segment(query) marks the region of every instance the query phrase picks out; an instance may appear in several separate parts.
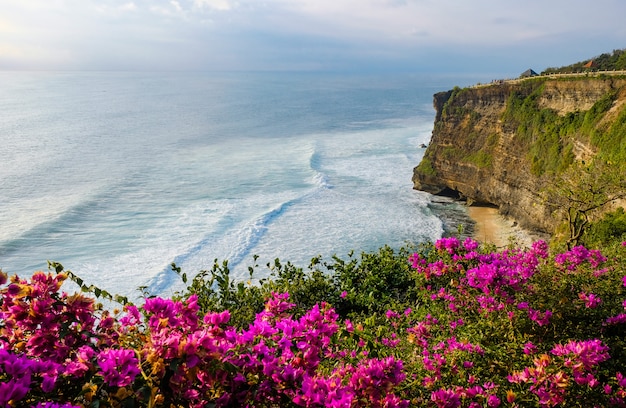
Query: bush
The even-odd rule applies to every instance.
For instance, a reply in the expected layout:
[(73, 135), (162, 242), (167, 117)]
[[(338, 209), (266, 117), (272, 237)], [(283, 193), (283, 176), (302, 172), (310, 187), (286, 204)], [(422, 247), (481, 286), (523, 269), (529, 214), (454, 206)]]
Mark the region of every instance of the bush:
[[(391, 407), (416, 406), (448, 407), (549, 406), (625, 406), (626, 381), (621, 370), (626, 366), (625, 260), (626, 242), (604, 247), (602, 252), (580, 246), (552, 255), (541, 241), (525, 249), (511, 247), (499, 252), (468, 239), (449, 237), (410, 251), (385, 249), (345, 260), (335, 257), (329, 263), (315, 258), (307, 271), (279, 261), (268, 265), (273, 275), (256, 285), (231, 281), (226, 262), (193, 278), (184, 292), (171, 299), (148, 297), (141, 306), (126, 304), (121, 311), (98, 310), (95, 299), (81, 294), (68, 295), (60, 291), (63, 280), (74, 275), (55, 265), (55, 272), (36, 272), (30, 280), (0, 274), (0, 407), (41, 406), (189, 407), (193, 406), (308, 407)], [(185, 282), (188, 278), (175, 267)]]
[(592, 224), (583, 236), (582, 243), (589, 247), (596, 248), (605, 246), (617, 241), (622, 241), (626, 240), (626, 214), (623, 208), (620, 207), (615, 211), (605, 214), (602, 219)]

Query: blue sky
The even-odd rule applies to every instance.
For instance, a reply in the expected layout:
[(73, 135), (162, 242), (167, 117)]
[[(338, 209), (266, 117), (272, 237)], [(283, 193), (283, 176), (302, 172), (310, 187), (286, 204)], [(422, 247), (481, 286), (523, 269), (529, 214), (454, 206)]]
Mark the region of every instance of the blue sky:
[(528, 68), (540, 71), (548, 67), (569, 64), (615, 49), (626, 48), (626, 1), (622, 0), (359, 0), (0, 0), (0, 69), (77, 70), (310, 70), (345, 71), (470, 72), (520, 73)]

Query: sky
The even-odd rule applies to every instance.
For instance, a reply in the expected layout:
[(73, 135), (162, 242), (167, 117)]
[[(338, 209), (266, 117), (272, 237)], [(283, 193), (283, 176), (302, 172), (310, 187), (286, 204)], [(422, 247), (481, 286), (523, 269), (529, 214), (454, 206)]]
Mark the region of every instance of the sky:
[(0, 69), (5, 70), (244, 71), (386, 71), (467, 73), (490, 72), (519, 74), (529, 68), (537, 71), (585, 60), (606, 52), (626, 48), (626, 0), (264, 0), (0, 0)]

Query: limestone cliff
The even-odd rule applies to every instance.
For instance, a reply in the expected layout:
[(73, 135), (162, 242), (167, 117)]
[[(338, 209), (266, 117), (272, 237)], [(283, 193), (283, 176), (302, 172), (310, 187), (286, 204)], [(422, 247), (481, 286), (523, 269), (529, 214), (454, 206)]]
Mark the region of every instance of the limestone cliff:
[[(626, 137), (623, 133), (626, 128), (626, 78), (622, 75), (595, 77), (542, 77), (452, 90), (434, 95), (436, 115), (432, 138), (423, 160), (415, 169), (413, 179), (415, 188), (435, 194), (452, 195), (479, 203), (493, 204), (528, 228), (551, 232), (555, 222), (542, 203), (539, 193), (550, 176), (561, 170), (574, 160), (588, 158), (616, 143), (625, 149)], [(616, 134), (609, 143), (598, 135), (609, 131)]]

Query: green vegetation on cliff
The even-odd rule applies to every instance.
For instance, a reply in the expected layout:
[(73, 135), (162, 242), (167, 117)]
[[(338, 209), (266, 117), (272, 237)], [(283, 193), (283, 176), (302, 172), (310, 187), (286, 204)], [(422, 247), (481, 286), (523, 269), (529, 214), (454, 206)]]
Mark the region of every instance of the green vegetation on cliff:
[[(552, 233), (557, 226), (560, 239), (570, 247), (585, 241), (588, 229), (626, 195), (626, 82), (623, 75), (595, 77), (582, 75), (554, 78), (538, 77), (520, 81), (453, 90), (436, 94), (434, 102), (437, 112), (432, 141), (421, 164), (415, 170), (414, 179), (417, 188), (432, 192), (455, 190), (459, 195), (476, 201), (493, 203), (528, 226)], [(616, 221), (606, 220), (610, 225), (605, 230), (621, 231)], [(609, 184), (602, 182), (607, 177), (613, 181)]]
[(538, 177), (546, 173), (557, 174), (562, 172), (574, 162), (573, 144), (577, 141), (590, 144), (596, 148), (600, 158), (618, 163), (626, 163), (626, 110), (622, 111), (616, 120), (604, 121), (605, 116), (612, 107), (617, 97), (617, 92), (613, 90), (608, 92), (587, 111), (570, 112), (562, 116), (552, 109), (540, 107), (538, 101), (544, 91), (545, 81), (532, 81), (525, 84), (525, 88), (534, 87), (528, 95), (522, 90), (511, 93), (503, 117), (506, 126), (515, 129), (516, 138), (528, 152), (532, 173)]
[[(596, 57), (591, 58), (588, 60), (579, 62), (566, 66), (557, 68), (553, 67), (548, 68), (541, 74), (566, 73), (571, 73), (584, 72), (590, 69), (601, 71), (622, 70), (626, 70), (626, 49), (613, 50), (613, 53), (604, 53)], [(593, 64), (590, 68), (584, 66), (593, 60)]]

